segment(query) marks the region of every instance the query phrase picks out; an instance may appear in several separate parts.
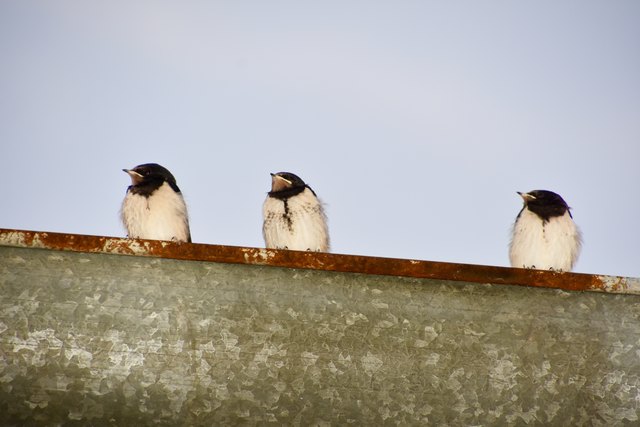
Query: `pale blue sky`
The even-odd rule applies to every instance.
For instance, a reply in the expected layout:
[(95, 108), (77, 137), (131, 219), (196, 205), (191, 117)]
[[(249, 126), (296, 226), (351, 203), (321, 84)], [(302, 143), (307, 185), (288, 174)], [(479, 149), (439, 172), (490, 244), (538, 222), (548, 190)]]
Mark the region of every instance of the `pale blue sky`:
[(291, 171), (305, 179), (326, 203), (334, 252), (479, 264), (508, 265), (509, 230), (522, 202), (515, 192), (546, 188), (560, 193), (571, 206), (586, 243), (575, 271), (640, 277), (640, 1), (404, 1), (400, 2), (198, 1), (45, 1), (5, 0), (0, 3), (0, 107), (4, 198), (0, 227), (124, 237), (118, 210), (130, 179), (120, 169), (155, 161), (172, 170), (190, 207), (192, 236), (195, 242), (262, 247), (261, 206), (270, 185), (269, 172)]

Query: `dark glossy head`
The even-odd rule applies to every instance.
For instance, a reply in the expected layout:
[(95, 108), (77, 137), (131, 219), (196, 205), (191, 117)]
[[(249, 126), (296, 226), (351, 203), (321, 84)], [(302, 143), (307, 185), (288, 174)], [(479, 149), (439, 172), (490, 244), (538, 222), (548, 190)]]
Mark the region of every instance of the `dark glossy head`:
[(130, 187), (129, 185), (128, 191), (148, 197), (150, 195), (165, 182), (169, 184), (176, 192), (180, 192), (174, 177), (169, 170), (158, 164), (153, 163), (139, 165), (132, 169), (122, 169), (131, 177), (132, 183)]
[(284, 199), (288, 198), (300, 193), (308, 188), (312, 191), (302, 179), (293, 173), (287, 172), (280, 172), (276, 173), (271, 173), (272, 183), (271, 191), (269, 192), (269, 196)]
[(526, 208), (537, 215), (546, 222), (553, 217), (564, 215), (570, 208), (561, 196), (551, 191), (543, 190), (534, 190), (527, 193), (517, 192), (523, 198), (525, 205), (523, 209)]

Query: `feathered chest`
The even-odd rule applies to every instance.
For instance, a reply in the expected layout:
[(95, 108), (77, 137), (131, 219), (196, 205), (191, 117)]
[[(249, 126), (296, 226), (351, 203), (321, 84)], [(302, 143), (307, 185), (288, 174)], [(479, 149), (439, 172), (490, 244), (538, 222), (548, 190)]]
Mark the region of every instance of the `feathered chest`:
[(263, 205), (263, 233), (267, 247), (300, 250), (327, 251), (329, 247), (329, 240), (325, 214), (321, 203), (309, 189), (305, 189), (304, 191), (294, 196), (282, 199), (268, 196)]
[(189, 241), (190, 237), (186, 204), (181, 194), (173, 190), (166, 182), (149, 196), (140, 195), (129, 191), (124, 199), (122, 207), (122, 219), (130, 237), (151, 239)]
[(513, 266), (519, 267), (570, 271), (575, 263), (581, 247), (581, 235), (568, 211), (564, 215), (551, 217), (548, 221), (543, 221), (539, 216), (525, 208), (518, 217), (514, 225), (512, 241), (510, 247), (510, 259)]

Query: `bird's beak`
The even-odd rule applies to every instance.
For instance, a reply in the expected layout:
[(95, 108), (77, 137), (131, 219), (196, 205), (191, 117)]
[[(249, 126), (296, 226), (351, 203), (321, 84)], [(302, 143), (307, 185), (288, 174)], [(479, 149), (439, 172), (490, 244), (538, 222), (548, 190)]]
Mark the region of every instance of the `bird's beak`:
[(142, 181), (143, 176), (139, 173), (133, 170), (126, 169), (122, 169), (125, 173), (129, 174), (132, 180), (132, 184), (134, 184), (134, 185)]
[(271, 173), (272, 181), (272, 191), (279, 191), (291, 186), (292, 182), (286, 179), (278, 174)]
[(528, 193), (517, 192), (517, 194), (519, 194), (525, 202), (531, 201), (536, 199), (535, 196), (532, 195)]
[(271, 174), (273, 178), (276, 178), (285, 182), (286, 184), (291, 185), (292, 185), (292, 182), (277, 174)]

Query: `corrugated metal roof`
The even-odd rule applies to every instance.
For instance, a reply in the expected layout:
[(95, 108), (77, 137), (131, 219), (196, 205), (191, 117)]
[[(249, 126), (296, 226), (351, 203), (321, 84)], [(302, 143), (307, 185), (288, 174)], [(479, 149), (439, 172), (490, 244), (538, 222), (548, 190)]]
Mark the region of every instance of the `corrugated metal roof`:
[(408, 260), (125, 239), (28, 231), (0, 230), (0, 425), (235, 425), (239, 424), (316, 425), (523, 425), (628, 425), (640, 422), (640, 303), (638, 279)]

